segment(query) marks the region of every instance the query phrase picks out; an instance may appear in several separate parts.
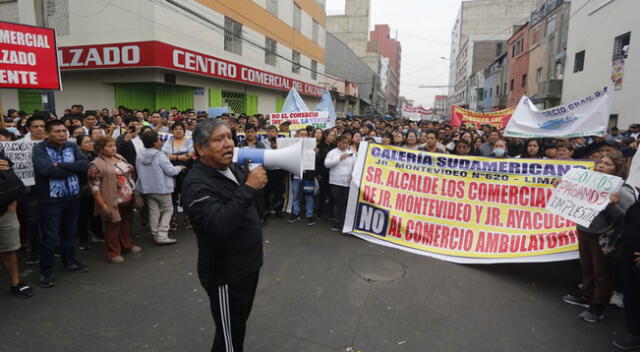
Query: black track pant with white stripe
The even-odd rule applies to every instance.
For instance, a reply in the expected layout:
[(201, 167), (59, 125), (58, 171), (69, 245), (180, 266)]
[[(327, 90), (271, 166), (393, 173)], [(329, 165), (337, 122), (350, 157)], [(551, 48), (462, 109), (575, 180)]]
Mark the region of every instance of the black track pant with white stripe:
[(242, 352), (244, 339), (246, 330), (246, 324), (252, 308), (259, 276), (259, 271), (255, 273), (235, 282), (211, 288), (207, 290), (210, 302), (212, 315), (215, 323), (216, 329), (212, 352)]

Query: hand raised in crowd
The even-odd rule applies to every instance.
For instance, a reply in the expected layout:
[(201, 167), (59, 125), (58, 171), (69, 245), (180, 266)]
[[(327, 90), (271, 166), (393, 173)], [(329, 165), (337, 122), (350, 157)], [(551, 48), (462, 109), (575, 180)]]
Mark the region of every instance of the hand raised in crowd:
[(266, 185), (268, 180), (267, 175), (265, 169), (261, 166), (259, 166), (249, 172), (246, 180), (245, 184), (252, 188), (256, 190), (260, 190)]

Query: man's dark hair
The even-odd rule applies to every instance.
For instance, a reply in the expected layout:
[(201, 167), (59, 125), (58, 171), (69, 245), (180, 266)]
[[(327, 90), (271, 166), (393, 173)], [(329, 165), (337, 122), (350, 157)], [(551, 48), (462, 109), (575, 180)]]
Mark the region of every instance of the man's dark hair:
[(63, 121), (59, 120), (50, 120), (45, 123), (45, 131), (48, 133), (50, 133), (53, 127), (57, 126), (61, 126), (66, 127)]
[(342, 134), (336, 138), (336, 142), (342, 142), (344, 141), (349, 142), (349, 137), (344, 134)]
[(245, 132), (248, 131), (256, 131), (256, 127), (252, 124), (251, 123), (247, 123), (244, 128)]
[(132, 115), (126, 115), (123, 120), (123, 121), (125, 125), (130, 125), (128, 124), (134, 121), (139, 122), (139, 120), (136, 116)]
[(0, 134), (11, 141), (15, 140), (16, 138), (16, 136), (8, 130), (4, 128), (0, 128)]
[(92, 110), (87, 110), (89, 111), (86, 111), (83, 117), (84, 118), (89, 117), (87, 116), (92, 116), (96, 117), (97, 115), (96, 116), (96, 111)]
[(30, 128), (33, 122), (38, 120), (42, 121), (46, 123), (49, 119), (42, 114), (38, 113), (35, 113), (27, 119), (26, 124), (27, 128)]
[(158, 133), (152, 129), (148, 129), (150, 130), (146, 130), (141, 134), (140, 138), (145, 148), (152, 148), (157, 141), (158, 139)]

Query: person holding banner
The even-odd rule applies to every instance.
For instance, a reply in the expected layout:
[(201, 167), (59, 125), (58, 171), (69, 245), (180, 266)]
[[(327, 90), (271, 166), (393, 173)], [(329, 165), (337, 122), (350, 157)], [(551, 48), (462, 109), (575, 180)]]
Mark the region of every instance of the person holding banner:
[[(580, 320), (590, 323), (596, 323), (604, 318), (604, 309), (609, 302), (613, 289), (613, 280), (611, 264), (605, 256), (600, 244), (600, 235), (611, 231), (620, 231), (626, 210), (635, 202), (635, 194), (631, 186), (625, 185), (616, 193), (612, 194), (609, 205), (595, 217), (588, 228), (577, 224), (577, 229), (580, 261), (582, 272), (582, 285), (579, 295), (568, 294), (562, 297), (563, 301), (570, 304), (588, 308), (579, 315)], [(604, 153), (596, 163), (595, 171), (625, 178), (624, 159), (618, 151), (614, 153)], [(557, 180), (554, 180), (554, 185), (557, 185)]]
[(333, 149), (328, 153), (324, 162), (325, 167), (330, 169), (329, 176), (329, 181), (331, 193), (333, 200), (335, 219), (335, 224), (330, 228), (334, 231), (341, 231), (344, 225), (345, 214), (348, 198), (350, 181), (356, 158), (355, 153), (349, 149), (349, 140), (347, 136), (342, 135), (337, 138), (337, 147)]

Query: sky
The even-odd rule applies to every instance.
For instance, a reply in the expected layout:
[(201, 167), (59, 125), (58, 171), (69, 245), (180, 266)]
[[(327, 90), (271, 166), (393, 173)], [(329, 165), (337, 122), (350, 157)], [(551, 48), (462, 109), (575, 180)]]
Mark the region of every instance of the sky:
[[(397, 31), (402, 48), (400, 88), (400, 94), (408, 99), (414, 100), (414, 105), (422, 105), (426, 107), (432, 107), (435, 95), (447, 94), (448, 88), (417, 88), (421, 85), (448, 85), (448, 74), (451, 32), (462, 0), (370, 0), (371, 11), (370, 30), (376, 24), (389, 24), (393, 37)], [(327, 13), (331, 14), (344, 8), (346, 0), (326, 0)]]

